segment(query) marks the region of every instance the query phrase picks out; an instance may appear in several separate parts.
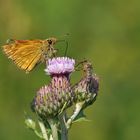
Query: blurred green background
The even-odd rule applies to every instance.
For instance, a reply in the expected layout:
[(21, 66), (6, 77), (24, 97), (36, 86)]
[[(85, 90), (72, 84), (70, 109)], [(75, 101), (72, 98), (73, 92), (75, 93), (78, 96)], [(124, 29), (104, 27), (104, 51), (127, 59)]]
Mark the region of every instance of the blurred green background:
[[(77, 139), (82, 140), (136, 140), (140, 139), (140, 87), (140, 73), (140, 8), (140, 0), (67, 0), (37, 0), (0, 0), (0, 45), (5, 44), (6, 40), (10, 38), (19, 39), (44, 39), (52, 36), (59, 37), (68, 33), (71, 35), (68, 37), (69, 45), (68, 55), (80, 61), (84, 58), (91, 60), (94, 66), (95, 73), (100, 76), (100, 90), (98, 98), (94, 105), (88, 108), (86, 112), (88, 119), (93, 120), (90, 122), (85, 122), (74, 124), (69, 134), (69, 139), (73, 140)], [(44, 72), (44, 65), (39, 66), (29, 74), (26, 74), (20, 70), (3, 54), (1, 49), (0, 58), (0, 140), (37, 140), (36, 136), (25, 127), (24, 122), (24, 110), (30, 114), (30, 103), (38, 88), (48, 82), (48, 79)], [(77, 71), (72, 78), (73, 83), (80, 79), (80, 75)]]

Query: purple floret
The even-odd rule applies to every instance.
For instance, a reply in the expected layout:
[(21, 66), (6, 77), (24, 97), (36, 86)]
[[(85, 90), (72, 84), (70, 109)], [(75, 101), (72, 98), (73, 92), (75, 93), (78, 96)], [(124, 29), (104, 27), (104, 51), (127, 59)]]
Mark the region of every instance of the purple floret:
[(56, 74), (61, 74), (70, 73), (74, 71), (75, 60), (67, 57), (56, 57), (58, 58), (53, 58), (48, 60), (48, 64), (46, 70), (45, 68), (45, 72), (49, 75)]

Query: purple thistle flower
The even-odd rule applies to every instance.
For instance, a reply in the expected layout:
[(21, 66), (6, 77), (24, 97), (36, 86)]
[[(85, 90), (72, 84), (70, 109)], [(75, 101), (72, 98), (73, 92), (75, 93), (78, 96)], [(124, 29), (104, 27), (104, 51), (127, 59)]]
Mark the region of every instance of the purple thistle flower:
[(69, 77), (70, 73), (74, 71), (75, 60), (67, 57), (59, 57), (51, 59), (48, 60), (48, 64), (45, 70), (47, 74), (51, 76), (51, 80), (50, 84), (43, 87), (38, 90), (37, 94), (32, 103), (32, 109), (36, 112), (41, 116), (45, 116), (45, 117), (58, 115), (60, 113), (64, 111), (64, 109), (65, 109), (72, 105), (74, 99), (74, 95), (72, 91)]
[(45, 70), (48, 75), (60, 74), (64, 74), (68, 73), (69, 74), (74, 71), (75, 60), (73, 59), (71, 59), (67, 57), (56, 57), (58, 58), (49, 59), (48, 61), (48, 65), (46, 69)]

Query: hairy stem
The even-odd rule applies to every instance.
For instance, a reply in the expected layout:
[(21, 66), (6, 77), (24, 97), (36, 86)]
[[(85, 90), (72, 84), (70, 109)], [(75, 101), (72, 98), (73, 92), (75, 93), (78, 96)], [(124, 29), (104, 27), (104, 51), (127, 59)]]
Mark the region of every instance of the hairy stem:
[(67, 129), (65, 119), (66, 121), (66, 113), (65, 112), (59, 116), (60, 125), (61, 129), (61, 140), (68, 140), (68, 130)]
[(41, 134), (36, 130), (34, 130), (34, 132), (40, 139), (44, 139), (42, 134)]
[(76, 117), (77, 117), (81, 110), (83, 106), (84, 102), (79, 102), (81, 103), (77, 103), (76, 106), (75, 110), (73, 114), (68, 120), (66, 124), (68, 130), (71, 126), (72, 124), (72, 123)]
[(52, 119), (48, 119), (49, 124), (51, 128), (52, 133), (52, 137), (51, 140), (53, 137), (53, 140), (59, 140), (58, 132), (57, 121)]
[(44, 125), (42, 121), (38, 121), (40, 127), (43, 137), (45, 140), (49, 140), (48, 137), (45, 126)]

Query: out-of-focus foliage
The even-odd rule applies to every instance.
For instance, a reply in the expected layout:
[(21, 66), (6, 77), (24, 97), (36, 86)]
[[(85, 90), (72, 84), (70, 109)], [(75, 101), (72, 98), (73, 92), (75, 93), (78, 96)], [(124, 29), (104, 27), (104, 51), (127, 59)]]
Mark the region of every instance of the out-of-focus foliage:
[[(58, 0), (0, 0), (0, 45), (2, 46), (8, 38), (21, 39), (33, 39), (38, 38), (43, 39), (51, 36), (58, 37), (62, 37), (67, 33), (71, 34), (68, 38), (69, 42), (69, 46), (68, 55), (80, 61), (84, 58), (87, 58), (92, 61), (95, 68), (95, 72), (100, 76), (100, 90), (98, 98), (95, 104), (87, 109), (87, 115), (91, 122), (84, 122), (73, 125), (69, 135), (69, 139), (90, 140), (133, 140), (140, 139), (140, 135), (139, 131), (140, 125), (140, 113), (139, 109), (140, 103), (140, 54), (140, 0)], [(0, 53), (0, 140), (37, 140), (34, 134), (25, 128), (24, 123), (24, 111), (30, 112), (30, 102), (35, 94), (36, 90), (41, 86), (48, 82), (48, 78), (44, 73), (44, 66), (40, 65), (33, 71), (29, 74), (26, 74), (22, 71), (18, 70), (16, 66), (3, 55), (2, 50)], [(73, 77), (73, 82), (77, 81), (80, 77), (78, 72), (76, 72)], [(61, 51), (62, 56), (65, 44), (60, 44), (57, 46)]]

